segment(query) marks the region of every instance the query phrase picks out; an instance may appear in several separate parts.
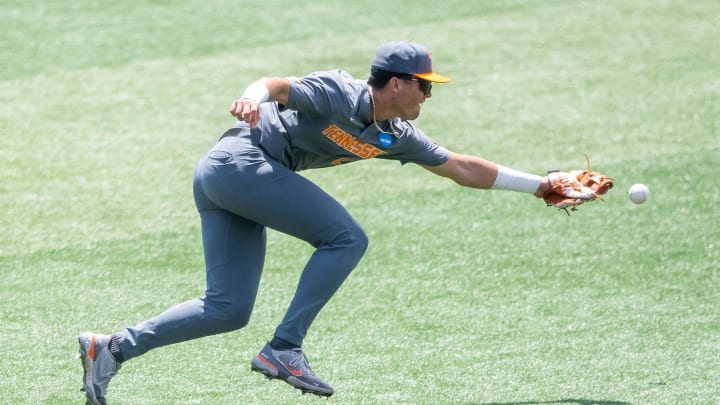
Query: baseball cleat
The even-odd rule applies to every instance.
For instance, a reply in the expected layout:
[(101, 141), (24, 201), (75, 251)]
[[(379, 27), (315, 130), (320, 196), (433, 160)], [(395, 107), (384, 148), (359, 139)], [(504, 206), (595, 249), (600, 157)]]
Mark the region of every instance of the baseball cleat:
[(86, 332), (78, 337), (80, 347), (79, 354), (83, 368), (83, 390), (87, 398), (86, 404), (91, 405), (107, 405), (105, 397), (110, 380), (121, 369), (121, 364), (115, 360), (109, 349), (111, 335), (102, 335)]
[(305, 393), (309, 393), (321, 396), (330, 397), (334, 392), (333, 388), (318, 377), (312, 370), (304, 353), (300, 348), (288, 350), (273, 350), (268, 342), (260, 353), (252, 359), (251, 366), (252, 371), (260, 372), (270, 379), (278, 379), (282, 380)]

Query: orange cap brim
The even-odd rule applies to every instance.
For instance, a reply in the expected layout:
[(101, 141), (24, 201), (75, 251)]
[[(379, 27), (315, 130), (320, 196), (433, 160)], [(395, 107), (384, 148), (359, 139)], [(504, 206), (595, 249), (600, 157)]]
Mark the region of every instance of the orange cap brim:
[(450, 79), (437, 73), (432, 72), (430, 73), (417, 73), (413, 75), (417, 77), (431, 82), (442, 83), (446, 83), (450, 81)]

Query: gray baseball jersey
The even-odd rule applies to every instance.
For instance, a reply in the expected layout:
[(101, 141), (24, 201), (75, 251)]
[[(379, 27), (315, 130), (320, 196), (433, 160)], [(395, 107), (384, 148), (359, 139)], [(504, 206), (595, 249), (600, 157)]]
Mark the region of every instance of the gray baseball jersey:
[[(316, 72), (301, 78), (291, 78), (291, 90), (286, 106), (275, 103), (265, 103), (260, 106), (260, 121), (252, 136), (260, 136), (259, 144), (269, 155), (294, 171), (337, 165), (365, 159), (375, 158), (399, 160), (403, 163), (411, 162), (436, 167), (449, 159), (449, 151), (429, 138), (411, 122), (397, 119), (379, 122), (382, 132), (374, 125), (365, 125), (363, 118), (372, 116), (368, 85), (363, 81), (354, 79), (346, 71), (338, 70)], [(236, 127), (248, 126), (243, 122), (237, 122)]]

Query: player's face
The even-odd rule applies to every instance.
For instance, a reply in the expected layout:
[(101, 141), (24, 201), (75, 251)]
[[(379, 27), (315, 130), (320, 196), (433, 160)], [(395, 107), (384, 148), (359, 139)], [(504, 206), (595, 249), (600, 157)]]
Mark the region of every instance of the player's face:
[(431, 83), (417, 78), (413, 78), (411, 79), (403, 79), (399, 80), (399, 88), (401, 97), (399, 97), (399, 108), (402, 113), (402, 118), (408, 120), (415, 120), (420, 114), (422, 102), (423, 104), (426, 99), (432, 96), (431, 91)]

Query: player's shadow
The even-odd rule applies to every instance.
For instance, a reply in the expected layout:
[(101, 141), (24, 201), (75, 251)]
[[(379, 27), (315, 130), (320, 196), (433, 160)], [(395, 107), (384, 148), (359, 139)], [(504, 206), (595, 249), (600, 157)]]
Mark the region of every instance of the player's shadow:
[(465, 405), (533, 405), (556, 404), (579, 405), (632, 405), (631, 403), (623, 401), (594, 400), (586, 399), (575, 399), (569, 398), (565, 399), (546, 401), (532, 401), (510, 402), (473, 403), (469, 403)]

